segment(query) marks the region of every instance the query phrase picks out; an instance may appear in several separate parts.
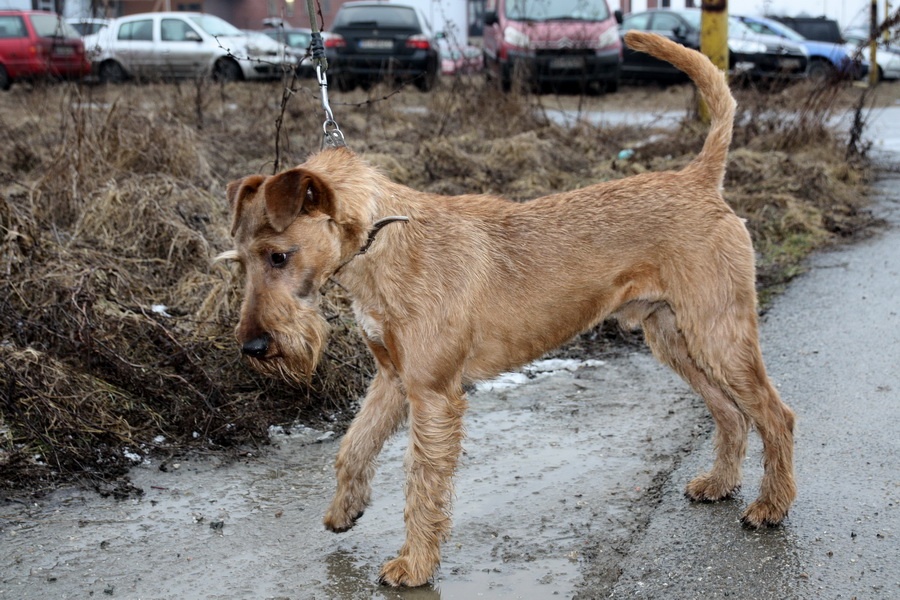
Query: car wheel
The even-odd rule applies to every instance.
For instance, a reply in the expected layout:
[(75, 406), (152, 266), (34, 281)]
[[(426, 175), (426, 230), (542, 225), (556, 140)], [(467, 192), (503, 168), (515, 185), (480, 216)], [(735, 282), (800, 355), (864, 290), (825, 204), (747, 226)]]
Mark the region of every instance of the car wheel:
[(120, 83), (124, 82), (126, 78), (126, 74), (122, 66), (119, 63), (109, 60), (102, 63), (99, 68), (98, 75), (100, 82), (105, 84), (110, 83)]
[(224, 58), (217, 61), (213, 68), (212, 77), (214, 81), (223, 83), (228, 82), (240, 81), (243, 77), (240, 66), (233, 60), (228, 58)]
[(422, 92), (428, 92), (434, 88), (438, 79), (438, 74), (436, 68), (428, 70), (415, 79), (415, 86)]
[(884, 81), (884, 74), (883, 69), (879, 66), (877, 66), (877, 81), (880, 82)]
[(835, 74), (835, 69), (831, 64), (823, 60), (814, 60), (809, 63), (807, 70), (807, 77), (816, 81), (825, 81), (833, 78)]
[(512, 75), (509, 69), (497, 60), (498, 77), (498, 81), (501, 92), (510, 92), (512, 89)]
[(0, 90), (6, 91), (10, 89), (11, 85), (11, 80), (6, 70), (3, 65), (0, 65)]

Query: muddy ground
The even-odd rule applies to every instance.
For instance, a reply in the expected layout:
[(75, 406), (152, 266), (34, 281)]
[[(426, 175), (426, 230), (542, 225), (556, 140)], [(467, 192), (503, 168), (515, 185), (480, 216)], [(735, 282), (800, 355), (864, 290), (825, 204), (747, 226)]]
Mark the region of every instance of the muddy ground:
[[(657, 367), (647, 354), (636, 351), (608, 361), (543, 363), (525, 375), (471, 393), (464, 456), (458, 476), (454, 535), (444, 547), (442, 568), (433, 586), (399, 594), (376, 585), (378, 568), (403, 542), (402, 462), (406, 439), (401, 433), (385, 450), (374, 486), (374, 502), (354, 529), (342, 535), (325, 531), (320, 521), (334, 488), (332, 464), (338, 440), (328, 432), (298, 427), (288, 435), (275, 431), (276, 447), (262, 456), (246, 456), (235, 462), (196, 457), (164, 465), (153, 459), (131, 471), (131, 480), (145, 491), (141, 497), (118, 502), (73, 487), (43, 499), (4, 505), (0, 517), (0, 535), (6, 556), (0, 568), (0, 598), (83, 597), (152, 598), (488, 598), (600, 597), (617, 581), (617, 565), (656, 501), (659, 484), (710, 426), (701, 403), (673, 374)], [(583, 572), (591, 570), (590, 589), (584, 589)]]

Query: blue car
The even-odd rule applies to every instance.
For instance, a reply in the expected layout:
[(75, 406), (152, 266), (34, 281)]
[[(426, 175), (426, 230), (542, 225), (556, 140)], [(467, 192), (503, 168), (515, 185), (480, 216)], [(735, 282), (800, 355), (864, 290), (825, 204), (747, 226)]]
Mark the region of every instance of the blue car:
[(807, 67), (807, 74), (810, 78), (819, 79), (857, 79), (865, 75), (867, 71), (866, 65), (859, 59), (854, 57), (854, 52), (845, 45), (811, 40), (804, 37), (786, 25), (774, 20), (762, 17), (737, 16), (747, 27), (759, 33), (779, 36), (795, 42), (802, 45), (807, 49), (809, 56)]

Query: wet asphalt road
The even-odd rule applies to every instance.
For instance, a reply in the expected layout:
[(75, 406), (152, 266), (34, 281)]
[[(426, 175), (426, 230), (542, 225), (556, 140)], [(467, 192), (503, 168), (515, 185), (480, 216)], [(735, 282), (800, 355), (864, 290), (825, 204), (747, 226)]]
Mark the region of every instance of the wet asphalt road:
[[(688, 480), (705, 465), (714, 450), (708, 439), (675, 470), (661, 492), (661, 503), (652, 515), (647, 530), (632, 547), (611, 597), (667, 599), (709, 598), (772, 599), (849, 598), (886, 600), (900, 598), (900, 301), (900, 113), (900, 108), (877, 113), (875, 148), (894, 173), (882, 173), (877, 214), (887, 220), (887, 227), (871, 239), (814, 257), (809, 272), (794, 282), (763, 319), (761, 335), (769, 372), (787, 403), (797, 412), (796, 457), (799, 497), (783, 527), (761, 532), (744, 531), (737, 525), (741, 509), (752, 496), (714, 505), (687, 504), (679, 494)], [(753, 495), (761, 474), (758, 437), (754, 437), (745, 467), (745, 496)]]

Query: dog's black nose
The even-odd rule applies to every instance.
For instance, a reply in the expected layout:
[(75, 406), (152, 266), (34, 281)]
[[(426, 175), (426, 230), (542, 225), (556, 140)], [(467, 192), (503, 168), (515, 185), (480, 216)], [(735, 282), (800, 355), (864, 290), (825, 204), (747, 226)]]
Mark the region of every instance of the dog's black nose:
[(269, 334), (265, 333), (257, 337), (244, 343), (242, 347), (242, 353), (255, 358), (264, 358), (269, 348), (270, 338)]

